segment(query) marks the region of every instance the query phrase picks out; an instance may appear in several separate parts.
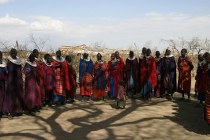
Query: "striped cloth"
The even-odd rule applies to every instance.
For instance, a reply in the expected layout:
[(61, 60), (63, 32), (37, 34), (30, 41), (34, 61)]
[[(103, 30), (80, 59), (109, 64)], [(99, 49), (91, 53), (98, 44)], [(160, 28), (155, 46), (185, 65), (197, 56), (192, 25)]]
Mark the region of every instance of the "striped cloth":
[(80, 90), (81, 97), (82, 96), (91, 96), (92, 92), (92, 83), (93, 79), (91, 75), (92, 74), (86, 73), (85, 73), (82, 79)]
[(64, 83), (64, 79), (65, 78), (61, 77), (61, 70), (62, 69), (58, 68), (56, 69), (55, 70), (55, 80), (56, 78), (55, 83), (55, 90), (56, 94), (61, 96), (65, 96)]
[(208, 90), (205, 94), (205, 100), (204, 113), (204, 117), (208, 124), (210, 124), (210, 93)]
[(207, 75), (206, 86), (205, 99), (204, 114), (204, 119), (208, 122), (206, 123), (210, 124), (210, 69), (208, 69)]

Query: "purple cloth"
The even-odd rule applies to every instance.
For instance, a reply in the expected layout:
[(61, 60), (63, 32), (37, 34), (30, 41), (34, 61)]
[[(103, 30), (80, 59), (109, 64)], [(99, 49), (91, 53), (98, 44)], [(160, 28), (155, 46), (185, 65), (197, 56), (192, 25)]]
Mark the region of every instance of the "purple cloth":
[(5, 94), (5, 87), (6, 73), (6, 68), (4, 67), (0, 67), (0, 112), (2, 112), (3, 102)]
[(157, 97), (161, 97), (161, 70), (162, 62), (162, 58), (156, 58), (156, 62), (157, 74), (157, 84), (154, 89), (154, 94), (155, 92), (154, 96)]
[(106, 73), (105, 69), (101, 68), (104, 66), (102, 65), (107, 65), (105, 63), (101, 64), (102, 63), (96, 63), (95, 66), (96, 64), (98, 68), (95, 68), (94, 71), (94, 77), (95, 77), (94, 81), (95, 79), (94, 84), (94, 88), (97, 89), (101, 90), (105, 90), (106, 86), (106, 75), (105, 71)]
[(162, 78), (161, 76), (163, 87), (164, 92), (165, 90), (169, 90), (171, 94), (175, 92), (176, 90), (176, 64), (175, 59), (172, 55), (172, 57), (164, 57), (162, 63), (161, 70), (161, 74)]
[(36, 100), (38, 93), (39, 87), (37, 81), (38, 77), (37, 79), (37, 67), (34, 67), (30, 65), (27, 62), (23, 70), (23, 71), (26, 76), (25, 85), (25, 92), (24, 101), (26, 110), (27, 110), (31, 111), (35, 106)]
[(22, 66), (20, 65), (15, 64), (9, 61), (8, 60), (7, 67), (8, 72), (7, 83), (7, 90), (4, 101), (3, 106), (3, 112), (10, 113), (22, 113), (23, 109), (23, 87), (22, 70)]

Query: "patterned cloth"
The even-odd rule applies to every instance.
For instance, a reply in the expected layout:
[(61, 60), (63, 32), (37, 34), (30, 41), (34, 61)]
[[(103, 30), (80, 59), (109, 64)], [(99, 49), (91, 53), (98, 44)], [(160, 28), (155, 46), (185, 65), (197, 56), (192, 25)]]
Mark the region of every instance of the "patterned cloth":
[(37, 79), (39, 78), (37, 78), (38, 74), (37, 71), (37, 67), (34, 67), (27, 63), (26, 63), (24, 68), (23, 69), (24, 74), (26, 75), (25, 84), (25, 95), (24, 97), (25, 109), (31, 111), (35, 106), (36, 101), (38, 94), (40, 88), (39, 87)]
[(68, 67), (66, 62), (64, 61), (60, 62), (56, 60), (54, 60), (52, 64), (53, 64), (55, 76), (55, 91), (57, 95), (65, 97), (66, 95), (66, 90), (70, 90), (70, 86), (68, 80), (69, 82), (68, 71)]
[(64, 79), (61, 75), (61, 69), (60, 68), (56, 68), (55, 71), (55, 91), (57, 95), (66, 96), (65, 94), (64, 85)]
[(44, 64), (41, 60), (37, 59), (35, 61), (37, 65), (37, 72), (39, 91), (37, 95), (36, 105), (37, 107), (41, 107), (41, 103), (43, 99), (44, 101), (45, 97), (44, 82)]
[(169, 94), (173, 94), (176, 90), (177, 85), (176, 74), (176, 64), (174, 56), (167, 56), (163, 58), (160, 70), (161, 76), (161, 94), (165, 94), (166, 90)]
[(189, 57), (185, 56), (187, 57), (181, 58), (183, 57), (179, 57), (178, 62), (179, 77), (178, 80), (178, 91), (181, 93), (190, 93), (191, 87), (191, 77), (192, 63)]
[(152, 91), (152, 90), (157, 84), (157, 77), (156, 64), (155, 60), (153, 56), (149, 56), (147, 57), (142, 59), (141, 58), (139, 63), (140, 65), (140, 81), (141, 91), (142, 97), (150, 97), (150, 95)]
[(155, 58), (157, 73), (157, 84), (154, 89), (154, 96), (158, 98), (161, 97), (161, 70), (162, 62), (162, 58)]
[(44, 68), (44, 83), (45, 91), (49, 91), (54, 90), (55, 86), (55, 78), (54, 67), (53, 66), (49, 66), (45, 65)]
[(107, 86), (106, 80), (108, 75), (107, 72), (107, 67), (106, 62), (102, 61), (103, 62), (99, 62), (97, 61), (94, 66), (93, 72), (94, 78), (93, 93), (92, 98), (100, 98), (104, 97), (106, 93), (105, 94), (106, 84)]
[(85, 73), (83, 77), (81, 82), (80, 93), (81, 96), (91, 96), (92, 94), (92, 83), (93, 79), (91, 74), (87, 73)]
[(124, 80), (123, 81), (125, 80), (124, 74), (125, 66), (123, 58), (119, 57), (119, 59), (116, 59), (116, 63), (119, 65), (120, 69), (120, 80)]
[(91, 59), (90, 60), (86, 60), (81, 58), (80, 60), (79, 69), (79, 73), (80, 89), (80, 95), (83, 96), (91, 96), (92, 94), (92, 83), (93, 79), (92, 75), (93, 67), (93, 63)]
[(208, 71), (206, 75), (207, 77), (206, 85), (206, 89), (207, 89), (205, 93), (205, 100), (204, 113), (204, 117), (208, 124), (210, 124), (210, 69), (208, 69)]
[(125, 92), (126, 94), (125, 88), (121, 85), (119, 85), (117, 98), (118, 100), (122, 100), (125, 101)]
[(118, 89), (120, 80), (120, 65), (115, 61), (109, 61), (108, 64), (108, 85), (109, 93), (109, 97), (117, 97), (118, 93)]

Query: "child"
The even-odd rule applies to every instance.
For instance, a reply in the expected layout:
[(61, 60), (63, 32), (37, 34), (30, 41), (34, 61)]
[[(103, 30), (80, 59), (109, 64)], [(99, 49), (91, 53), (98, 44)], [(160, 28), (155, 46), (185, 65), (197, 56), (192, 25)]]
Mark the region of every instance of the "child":
[(125, 86), (125, 82), (121, 80), (119, 83), (118, 91), (117, 100), (117, 108), (121, 108), (121, 109), (125, 108), (126, 103), (126, 99), (125, 94), (126, 93)]
[(48, 104), (46, 105), (51, 106), (53, 103), (54, 94), (55, 84), (55, 79), (54, 68), (51, 63), (52, 61), (52, 56), (51, 58), (50, 54), (45, 54), (44, 56), (44, 60), (43, 60), (45, 64), (44, 67), (44, 79), (45, 95), (45, 104)]
[(3, 61), (2, 57), (2, 53), (0, 50), (0, 120), (2, 115), (3, 115), (2, 107), (3, 109), (3, 101), (5, 94), (5, 87), (6, 81), (5, 83), (6, 77), (6, 65)]

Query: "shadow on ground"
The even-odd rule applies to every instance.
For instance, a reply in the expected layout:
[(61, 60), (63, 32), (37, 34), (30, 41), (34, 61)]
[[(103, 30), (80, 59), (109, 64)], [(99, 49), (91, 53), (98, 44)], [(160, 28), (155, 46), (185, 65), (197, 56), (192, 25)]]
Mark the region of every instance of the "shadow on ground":
[[(35, 124), (38, 125), (42, 133), (48, 133), (51, 135), (53, 135), (56, 140), (73, 139), (77, 140), (82, 139), (93, 139), (88, 136), (91, 132), (103, 130), (107, 133), (106, 137), (101, 137), (100, 132), (96, 137), (96, 139), (108, 139), (106, 140), (115, 139), (133, 139), (137, 138), (140, 139), (149, 138), (142, 136), (138, 135), (143, 127), (147, 128), (153, 127), (155, 120), (170, 120), (175, 123), (182, 126), (187, 130), (194, 133), (202, 135), (206, 135), (210, 134), (210, 128), (202, 118), (202, 107), (196, 108), (197, 101), (193, 101), (189, 102), (185, 101), (180, 101), (179, 98), (175, 98), (175, 100), (172, 106), (174, 112), (173, 115), (157, 116), (152, 115), (147, 118), (141, 118), (124, 122), (120, 122), (118, 121), (126, 117), (130, 114), (135, 111), (139, 111), (143, 110), (148, 106), (153, 106), (160, 105), (165, 102), (171, 102), (164, 99), (161, 99), (147, 102), (138, 100), (129, 100), (129, 104), (126, 109), (120, 110), (115, 109), (115, 101), (95, 102), (85, 102), (77, 101), (79, 102), (72, 105), (67, 105), (53, 108), (54, 113), (47, 118), (45, 118), (40, 115), (35, 116)], [(27, 134), (26, 130), (13, 133), (0, 133), (0, 138), (5, 139), (12, 136), (15, 138), (25, 137), (29, 139), (36, 139), (43, 140), (48, 139), (31, 133), (33, 130), (27, 130), (28, 132)], [(73, 110), (71, 111), (80, 110), (86, 114), (81, 116), (79, 114), (73, 118), (69, 117), (66, 121), (76, 128), (70, 128), (66, 130), (60, 125), (59, 120), (60, 122), (59, 116), (64, 113)], [(120, 132), (122, 127), (124, 130), (127, 125), (134, 125), (149, 122), (143, 126), (139, 126), (139, 129), (133, 129), (135, 135), (133, 136), (125, 134), (118, 135), (114, 132), (112, 128), (118, 127)], [(101, 117), (106, 110), (101, 109), (96, 106), (104, 105), (105, 104), (114, 108), (110, 108), (118, 113), (110, 114), (107, 118), (100, 121), (93, 121), (92, 119), (96, 118)], [(159, 130), (157, 129), (151, 134), (154, 136), (159, 136)], [(47, 129), (40, 121), (45, 122), (51, 129)], [(174, 127), (170, 127), (172, 128), (167, 129), (165, 133), (171, 133)], [(72, 115), (69, 112), (68, 114), (70, 116)], [(144, 131), (140, 133), (145, 133)]]
[(170, 116), (170, 117), (165, 116), (165, 117), (178, 124), (182, 126), (187, 130), (195, 133), (203, 135), (207, 135), (210, 134), (210, 125), (209, 125), (204, 121), (203, 116), (203, 107), (202, 105), (198, 106), (199, 104), (197, 100), (191, 98), (191, 100), (190, 101), (186, 99), (185, 100), (181, 100), (180, 97), (176, 97), (175, 96), (174, 101), (177, 104), (173, 105), (173, 110), (176, 110), (173, 117)]

